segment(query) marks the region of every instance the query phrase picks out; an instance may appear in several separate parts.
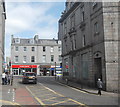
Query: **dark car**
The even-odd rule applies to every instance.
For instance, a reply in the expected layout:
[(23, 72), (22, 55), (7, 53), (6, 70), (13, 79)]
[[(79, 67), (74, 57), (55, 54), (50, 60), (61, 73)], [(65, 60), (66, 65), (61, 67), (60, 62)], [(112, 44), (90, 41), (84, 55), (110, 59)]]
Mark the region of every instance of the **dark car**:
[(37, 80), (36, 73), (32, 72), (25, 72), (23, 75), (22, 79), (22, 83), (33, 83), (37, 84)]

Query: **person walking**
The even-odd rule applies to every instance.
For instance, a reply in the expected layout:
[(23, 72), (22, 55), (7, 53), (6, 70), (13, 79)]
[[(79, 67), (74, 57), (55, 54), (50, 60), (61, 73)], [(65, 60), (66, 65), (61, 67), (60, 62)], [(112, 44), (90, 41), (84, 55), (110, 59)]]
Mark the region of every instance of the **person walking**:
[(6, 71), (5, 76), (5, 85), (7, 85), (8, 81), (8, 73)]
[(98, 94), (101, 95), (101, 91), (103, 87), (103, 84), (100, 78), (99, 78), (97, 82), (98, 90)]
[(2, 85), (5, 85), (5, 79), (6, 75), (4, 71), (2, 74)]

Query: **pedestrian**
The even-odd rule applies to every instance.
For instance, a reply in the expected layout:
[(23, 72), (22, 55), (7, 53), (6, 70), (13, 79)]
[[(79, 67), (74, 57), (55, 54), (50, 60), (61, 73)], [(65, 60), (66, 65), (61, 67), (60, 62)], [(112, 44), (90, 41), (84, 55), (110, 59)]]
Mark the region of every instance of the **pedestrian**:
[(5, 85), (5, 77), (6, 75), (4, 71), (2, 74), (2, 85)]
[(98, 92), (99, 95), (101, 95), (101, 91), (103, 87), (103, 84), (100, 78), (99, 78), (97, 82)]
[(7, 85), (8, 81), (8, 73), (6, 71), (5, 76), (5, 85)]

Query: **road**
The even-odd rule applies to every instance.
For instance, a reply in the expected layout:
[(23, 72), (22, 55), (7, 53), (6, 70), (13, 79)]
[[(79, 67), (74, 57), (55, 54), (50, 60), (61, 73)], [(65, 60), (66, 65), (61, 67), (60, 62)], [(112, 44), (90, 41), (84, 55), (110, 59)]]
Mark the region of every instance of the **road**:
[(86, 106), (91, 107), (94, 105), (94, 107), (97, 107), (97, 105), (106, 105), (104, 106), (108, 105), (112, 107), (114, 106), (112, 105), (117, 105), (118, 103), (117, 97), (116, 96), (104, 95), (101, 96), (93, 94), (90, 94), (79, 90), (68, 86), (60, 83), (57, 81), (56, 81), (54, 77), (38, 77), (38, 83), (36, 84), (22, 84), (21, 82), (22, 78), (20, 77), (14, 77), (14, 81), (13, 86), (7, 85), (3, 85), (2, 88), (2, 100), (0, 100), (1, 101), (3, 105), (76, 105), (80, 107)]

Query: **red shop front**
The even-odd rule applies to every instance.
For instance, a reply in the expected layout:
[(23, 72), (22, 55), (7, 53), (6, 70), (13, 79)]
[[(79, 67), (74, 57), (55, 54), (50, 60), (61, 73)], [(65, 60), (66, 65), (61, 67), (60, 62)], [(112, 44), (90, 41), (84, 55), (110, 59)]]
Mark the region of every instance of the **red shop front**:
[(37, 65), (12, 65), (12, 71), (14, 75), (22, 75), (24, 71), (25, 72), (37, 72)]

